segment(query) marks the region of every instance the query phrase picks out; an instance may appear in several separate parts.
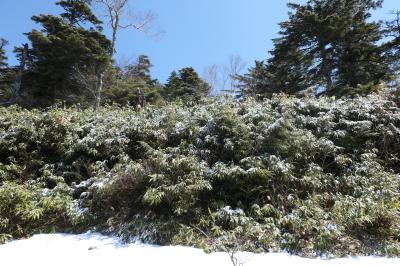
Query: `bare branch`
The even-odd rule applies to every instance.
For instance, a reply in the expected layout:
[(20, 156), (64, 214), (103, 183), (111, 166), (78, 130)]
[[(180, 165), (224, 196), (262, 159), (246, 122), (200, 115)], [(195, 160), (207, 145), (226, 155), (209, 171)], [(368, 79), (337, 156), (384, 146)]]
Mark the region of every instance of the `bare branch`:
[(243, 70), (245, 68), (246, 64), (242, 59), (240, 56), (236, 55), (237, 56), (232, 55), (229, 59), (229, 71), (230, 87), (231, 93), (234, 94), (236, 89), (237, 89), (237, 81), (236, 76), (240, 74)]
[(203, 75), (203, 79), (208, 82), (212, 89), (212, 94), (216, 94), (219, 88), (219, 72), (220, 70), (218, 65), (214, 64), (214, 65), (207, 66), (204, 70)]
[(83, 69), (78, 66), (74, 68), (72, 79), (79, 84), (89, 92), (93, 101), (93, 108), (96, 112), (100, 108), (102, 93), (104, 86), (104, 76), (107, 71), (102, 66), (98, 66), (94, 64), (92, 64), (87, 66), (87, 67)]
[(236, 55), (231, 55), (228, 61), (220, 66), (216, 65), (212, 65), (205, 68), (203, 74), (205, 80), (211, 85), (215, 92), (219, 91), (223, 91), (228, 92), (233, 94), (236, 92), (238, 84), (237, 76), (241, 74), (245, 68), (246, 64), (241, 57)]
[(129, 0), (96, 0), (97, 4), (105, 9), (105, 14), (102, 16), (108, 19), (108, 25), (110, 25), (112, 32), (112, 50), (115, 54), (115, 46), (117, 38), (117, 34), (119, 29), (126, 29), (131, 28), (147, 34), (147, 35), (152, 36), (158, 39), (162, 35), (161, 31), (157, 31), (153, 33), (151, 31), (153, 24), (153, 22), (157, 19), (157, 15), (153, 11), (148, 11), (142, 14), (138, 12), (134, 12), (132, 8), (129, 5)]

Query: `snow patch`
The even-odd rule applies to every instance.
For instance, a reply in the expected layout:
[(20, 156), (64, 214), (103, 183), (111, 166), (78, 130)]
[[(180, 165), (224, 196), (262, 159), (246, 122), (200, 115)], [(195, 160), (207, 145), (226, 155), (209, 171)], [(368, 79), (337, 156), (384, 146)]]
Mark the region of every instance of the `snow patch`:
[[(13, 241), (0, 246), (1, 265), (8, 266), (28, 265), (33, 266), (51, 266), (58, 265), (62, 266), (79, 265), (111, 266), (109, 265), (128, 266), (136, 265), (141, 266), (185, 266), (189, 265), (194, 266), (232, 266), (228, 253), (218, 253), (206, 254), (202, 250), (188, 247), (176, 246), (167, 246), (163, 247), (145, 244), (139, 242), (125, 245), (116, 238), (108, 237), (95, 233), (87, 233), (79, 235), (58, 234), (36, 235), (29, 239)], [(334, 266), (339, 265), (356, 266), (383, 265), (388, 266), (400, 265), (400, 258), (394, 259), (374, 257), (359, 257), (330, 260), (301, 258), (284, 253), (256, 254), (248, 253), (239, 253), (236, 258), (246, 266), (257, 266), (266, 265), (270, 266), (281, 265), (311, 266), (316, 265)]]

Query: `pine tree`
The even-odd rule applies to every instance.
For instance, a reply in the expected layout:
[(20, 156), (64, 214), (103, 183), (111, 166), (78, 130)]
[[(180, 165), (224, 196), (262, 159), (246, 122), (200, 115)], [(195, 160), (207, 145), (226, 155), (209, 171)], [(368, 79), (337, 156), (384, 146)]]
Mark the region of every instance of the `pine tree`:
[(172, 72), (165, 86), (165, 93), (167, 96), (167, 98), (173, 100), (179, 98), (193, 98), (198, 99), (202, 97), (207, 96), (210, 92), (211, 88), (209, 84), (200, 78), (196, 71), (191, 67), (181, 69), (178, 74), (175, 70)]
[(29, 66), (29, 87), (35, 99), (39, 100), (40, 105), (54, 104), (57, 100), (74, 102), (82, 92), (83, 88), (74, 80), (74, 75), (77, 70), (81, 73), (85, 73), (87, 69), (96, 69), (100, 72), (108, 65), (111, 60), (111, 43), (102, 33), (92, 28), (86, 29), (78, 24), (81, 23), (89, 23), (98, 25), (98, 21), (91, 12), (85, 1), (76, 0), (78, 1), (61, 1), (57, 3), (64, 8), (65, 12), (62, 14), (62, 18), (50, 15), (32, 16), (32, 20), (42, 25), (43, 29), (42, 31), (33, 30), (27, 34), (32, 46), (30, 53), (32, 62)]

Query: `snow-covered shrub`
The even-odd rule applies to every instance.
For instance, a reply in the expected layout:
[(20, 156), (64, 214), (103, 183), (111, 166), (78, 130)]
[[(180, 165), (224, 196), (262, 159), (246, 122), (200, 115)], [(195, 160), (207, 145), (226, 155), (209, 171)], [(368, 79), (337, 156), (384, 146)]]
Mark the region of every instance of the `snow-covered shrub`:
[(243, 249), (260, 251), (284, 249), (309, 255), (328, 253), (339, 255), (366, 253), (393, 255), (399, 254), (400, 248), (400, 111), (395, 91), (384, 91), (379, 93), (350, 99), (320, 98), (293, 98), (280, 94), (264, 101), (248, 99), (241, 102), (223, 99), (207, 99), (197, 104), (174, 103), (137, 110), (129, 108), (107, 107), (96, 113), (75, 109), (65, 110), (29, 111), (16, 108), (0, 108), (0, 189), (13, 182), (19, 191), (30, 182), (38, 183), (42, 188), (54, 191), (61, 187), (68, 187), (68, 201), (76, 203), (86, 218), (79, 228), (94, 227), (131, 238), (135, 234), (145, 240), (160, 243), (188, 244), (211, 248), (217, 243), (225, 244), (240, 241)]
[(73, 209), (71, 197), (68, 195), (67, 188), (58, 187), (57, 189), (50, 190), (42, 187), (41, 185), (32, 183), (18, 184), (14, 182), (6, 181), (0, 187), (0, 244), (9, 239), (14, 238), (23, 237), (29, 234), (47, 232), (62, 231), (72, 227), (71, 226), (75, 223), (77, 216)]

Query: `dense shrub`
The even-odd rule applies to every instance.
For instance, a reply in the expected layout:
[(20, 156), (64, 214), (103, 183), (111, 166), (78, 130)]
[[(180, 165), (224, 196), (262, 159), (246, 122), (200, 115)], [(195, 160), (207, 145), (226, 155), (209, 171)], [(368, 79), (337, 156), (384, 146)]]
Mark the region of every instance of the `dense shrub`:
[[(78, 216), (73, 209), (72, 201), (67, 192), (63, 190), (61, 187), (51, 190), (44, 188), (37, 184), (30, 183), (22, 184), (7, 181), (2, 183), (0, 190), (0, 243), (12, 238), (24, 237), (24, 236), (35, 233), (62, 231), (68, 229), (75, 223)], [(64, 187), (64, 190), (69, 189)]]
[[(22, 196), (14, 198), (16, 205), (26, 206), (28, 213), (37, 209), (43, 214), (34, 222), (29, 218), (9, 216), (12, 212), (2, 210), (0, 219), (22, 220), (20, 228), (12, 228), (8, 225), (3, 233), (17, 237), (53, 226), (57, 228), (92, 228), (117, 233), (128, 239), (135, 237), (154, 242), (195, 245), (210, 249), (238, 248), (255, 251), (263, 251), (284, 249), (306, 255), (329, 254), (376, 254), (398, 256), (400, 252), (400, 114), (396, 92), (385, 91), (380, 93), (351, 99), (317, 98), (298, 99), (280, 95), (261, 102), (251, 99), (239, 102), (226, 99), (206, 99), (196, 105), (179, 102), (142, 109), (107, 107), (96, 113), (74, 109), (67, 110), (29, 111), (16, 108), (0, 109), (0, 197), (10, 198), (8, 188), (11, 184)], [(57, 195), (62, 198), (63, 204), (47, 208), (42, 202)], [(76, 203), (84, 217), (80, 224), (74, 225), (76, 218), (69, 210)], [(39, 194), (44, 189), (54, 194)], [(59, 213), (57, 221), (50, 218)]]

